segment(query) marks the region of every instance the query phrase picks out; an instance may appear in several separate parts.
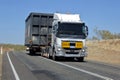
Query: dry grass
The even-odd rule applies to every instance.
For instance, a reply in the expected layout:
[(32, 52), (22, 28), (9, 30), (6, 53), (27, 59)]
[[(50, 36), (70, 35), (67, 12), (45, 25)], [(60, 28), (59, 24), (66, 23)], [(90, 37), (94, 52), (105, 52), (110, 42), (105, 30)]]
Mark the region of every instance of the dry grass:
[(4, 53), (5, 51), (9, 51), (13, 50), (18, 51), (25, 50), (27, 48), (23, 45), (19, 45), (9, 44), (0, 44), (0, 48), (2, 45)]
[(104, 40), (102, 41), (89, 41), (87, 42), (88, 48), (88, 54), (89, 52), (87, 59), (90, 60), (99, 61), (107, 63), (116, 65), (120, 65), (120, 40)]

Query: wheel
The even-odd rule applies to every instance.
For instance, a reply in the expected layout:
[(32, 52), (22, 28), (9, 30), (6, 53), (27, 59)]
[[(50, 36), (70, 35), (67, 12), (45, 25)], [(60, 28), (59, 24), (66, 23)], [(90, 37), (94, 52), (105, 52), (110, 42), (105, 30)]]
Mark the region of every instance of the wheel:
[(48, 58), (51, 59), (52, 59), (52, 57), (48, 52)]
[(32, 50), (30, 50), (29, 53), (31, 55), (35, 54), (36, 53)]
[(52, 59), (56, 61), (59, 59), (57, 58), (59, 57), (55, 56), (55, 50), (52, 55)]
[(55, 57), (55, 52), (54, 54), (53, 52), (52, 59), (56, 61), (57, 59), (56, 55)]
[(77, 58), (78, 61), (83, 62), (84, 61), (84, 57), (81, 57)]
[(40, 56), (43, 56), (42, 52), (40, 52)]
[(51, 56), (52, 50), (50, 46), (48, 49), (48, 58), (51, 59), (52, 59), (52, 54)]

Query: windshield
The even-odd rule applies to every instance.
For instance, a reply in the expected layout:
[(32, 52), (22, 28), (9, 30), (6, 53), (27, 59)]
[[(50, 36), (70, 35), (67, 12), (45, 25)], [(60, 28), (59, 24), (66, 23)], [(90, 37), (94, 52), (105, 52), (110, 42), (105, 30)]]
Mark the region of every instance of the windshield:
[(59, 23), (57, 31), (57, 36), (60, 37), (72, 37), (70, 36), (75, 37), (80, 37), (78, 38), (82, 37), (80, 38), (85, 38), (85, 33), (84, 35), (85, 31), (85, 24), (81, 23), (83, 24), (79, 23)]

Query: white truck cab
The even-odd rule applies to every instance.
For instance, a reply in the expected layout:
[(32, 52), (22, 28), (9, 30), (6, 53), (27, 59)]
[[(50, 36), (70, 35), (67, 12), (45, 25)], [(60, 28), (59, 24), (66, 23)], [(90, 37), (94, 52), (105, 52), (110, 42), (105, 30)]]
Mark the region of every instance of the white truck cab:
[(87, 56), (86, 48), (87, 50), (86, 45), (86, 38), (88, 34), (88, 28), (80, 19), (80, 18), (79, 14), (68, 14), (54, 13), (53, 17), (52, 30), (52, 34), (51, 51), (50, 49), (49, 57), (53, 58), (54, 60), (58, 60), (57, 59), (62, 57), (66, 58), (70, 57), (68, 58), (76, 58), (81, 61), (82, 61), (85, 59), (83, 58)]

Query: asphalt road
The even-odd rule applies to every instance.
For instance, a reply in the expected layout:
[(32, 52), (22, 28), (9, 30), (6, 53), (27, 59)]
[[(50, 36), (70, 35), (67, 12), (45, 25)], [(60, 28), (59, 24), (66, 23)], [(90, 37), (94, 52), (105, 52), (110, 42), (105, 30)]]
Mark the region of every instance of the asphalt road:
[(106, 64), (102, 63), (94, 62), (90, 61), (80, 62), (64, 60), (62, 61), (55, 61), (42, 57), (38, 55), (28, 55), (28, 53), (22, 52), (9, 52), (3, 55), (3, 63), (2, 76), (2, 80), (120, 80), (120, 67)]

